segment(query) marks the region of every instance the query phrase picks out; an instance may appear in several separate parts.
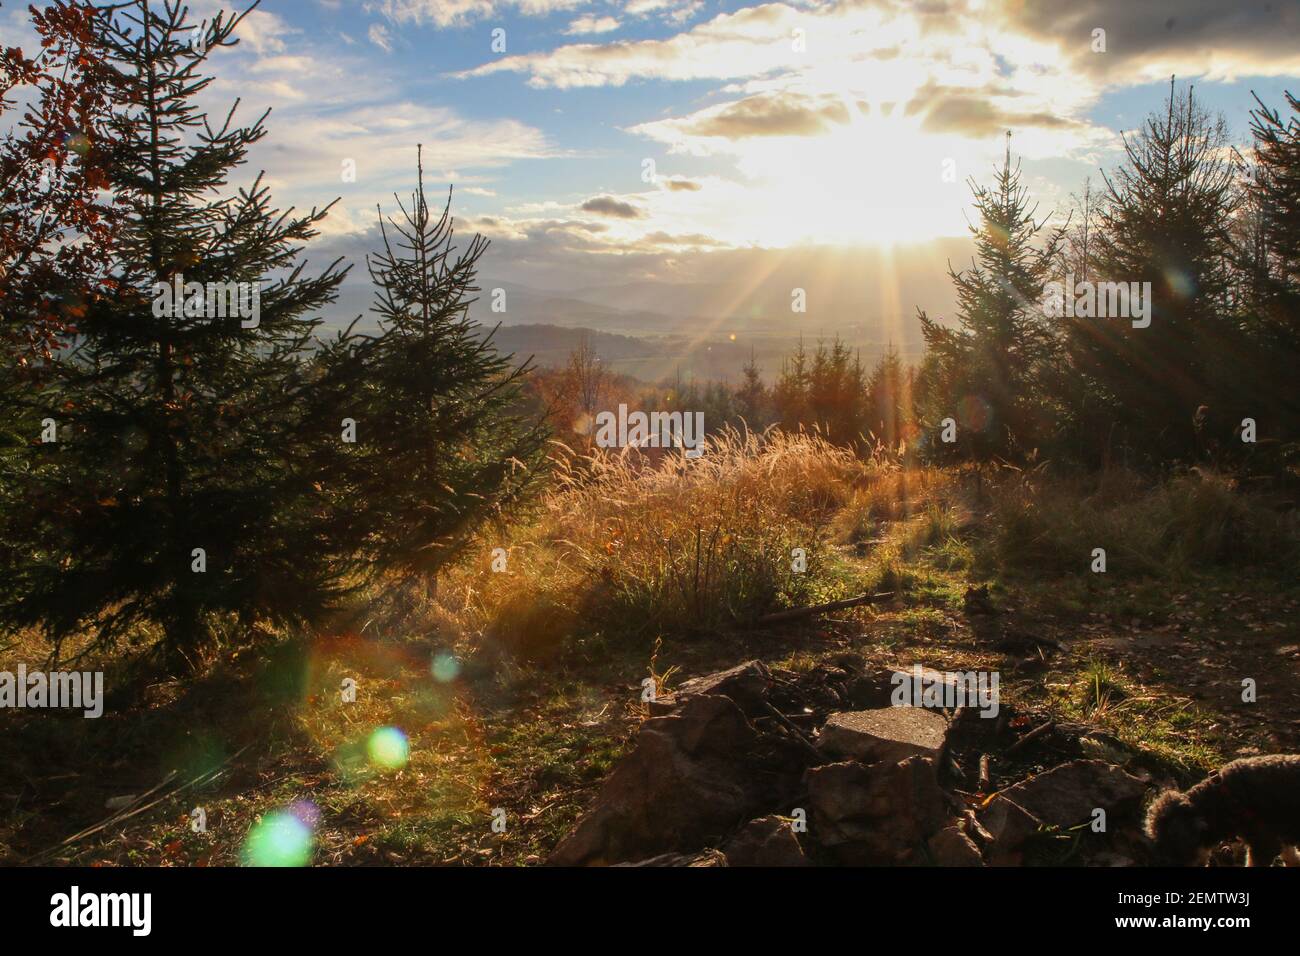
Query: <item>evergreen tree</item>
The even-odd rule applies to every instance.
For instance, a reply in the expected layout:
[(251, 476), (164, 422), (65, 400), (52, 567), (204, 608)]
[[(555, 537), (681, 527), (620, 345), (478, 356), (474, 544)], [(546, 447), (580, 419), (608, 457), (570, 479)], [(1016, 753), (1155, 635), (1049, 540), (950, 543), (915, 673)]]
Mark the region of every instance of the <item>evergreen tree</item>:
[(866, 427), (878, 442), (895, 451), (908, 435), (913, 418), (910, 376), (904, 366), (897, 350), (891, 345), (875, 366), (866, 384)]
[(1294, 386), (1295, 370), (1300, 363), (1300, 100), (1288, 93), (1286, 99), (1293, 114), (1287, 121), (1256, 98), (1258, 108), (1252, 111), (1253, 154), (1246, 185), (1246, 202), (1236, 241), (1241, 329), (1252, 344), (1251, 363), (1254, 371), (1240, 384), (1247, 409), (1259, 422), (1262, 433), (1294, 441), (1300, 439), (1300, 398)]
[(970, 226), (976, 247), (976, 259), (968, 271), (948, 270), (957, 292), (957, 327), (946, 327), (919, 312), (923, 335), (933, 360), (931, 387), (941, 386), (930, 396), (936, 402), (925, 425), (932, 429), (949, 416), (959, 422), (963, 454), (986, 457), (994, 454), (1015, 457), (1029, 453), (1043, 441), (1054, 425), (1054, 417), (1046, 406), (1040, 383), (1057, 356), (1057, 335), (1043, 314), (1043, 290), (1061, 256), (1062, 229), (1049, 230), (1034, 219), (1036, 209), (1029, 207), (1027, 192), (1020, 184), (1020, 168), (1010, 163), (1009, 132), (1007, 153), (992, 190), (971, 182), (980, 223)]
[(810, 420), (811, 409), (808, 402), (810, 378), (807, 352), (801, 338), (794, 352), (783, 361), (781, 374), (772, 388), (772, 400), (776, 421), (784, 431), (797, 432)]
[(111, 643), (146, 622), (160, 626), (159, 648), (174, 666), (196, 666), (218, 623), (264, 618), (287, 625), (317, 620), (338, 590), (321, 537), (301, 433), (306, 351), (318, 321), (305, 316), (332, 300), (343, 274), (334, 264), (308, 279), (296, 257), (326, 210), (299, 215), (275, 210), (260, 178), (234, 195), (219, 195), (251, 146), (265, 135), (264, 116), (246, 127), (234, 123), (235, 107), (215, 127), (195, 104), (212, 80), (200, 72), (213, 51), (229, 45), (242, 13), (194, 26), (182, 6), (135, 0), (95, 20), (96, 39), (116, 73), (107, 184), (126, 212), (114, 242), (116, 294), (87, 302), (75, 344), (51, 361), (52, 387), (26, 397), (41, 416), (55, 419), (59, 441), (34, 446), (36, 461), (5, 520), (4, 537), (25, 552), (7, 569), (15, 580), (0, 612), (11, 625), (41, 625), (56, 643), (89, 625), (99, 643)]
[[(1105, 449), (1098, 443), (1114, 441), (1127, 445), (1134, 455), (1156, 461), (1191, 457), (1195, 452), (1194, 419), (1202, 405), (1221, 423), (1231, 418), (1232, 386), (1250, 375), (1249, 369), (1234, 363), (1241, 341), (1228, 318), (1231, 283), (1229, 226), (1238, 202), (1232, 165), (1225, 155), (1227, 136), (1223, 118), (1211, 116), (1197, 103), (1190, 89), (1179, 97), (1172, 82), (1165, 110), (1151, 114), (1138, 135), (1125, 137), (1125, 161), (1115, 173), (1105, 177), (1106, 192), (1099, 211), (1095, 263), (1096, 279), (1122, 283), (1150, 283), (1150, 325), (1139, 327), (1128, 317), (1078, 317), (1065, 320), (1073, 368), (1086, 382), (1088, 407), (1079, 409), (1079, 434), (1095, 460)], [(1218, 440), (1230, 439), (1230, 431), (1219, 426)]]
[(844, 445), (855, 446), (862, 437), (864, 428), (864, 406), (866, 395), (865, 373), (859, 360), (843, 342), (836, 338), (829, 347), (820, 342), (814, 356), (808, 382), (808, 403), (810, 418), (806, 423), (815, 425), (831, 440)]
[[(440, 215), (432, 215), (426, 199), (420, 158), (415, 190), (408, 203), (397, 200), (400, 218), (379, 216), (383, 249), (367, 259), (381, 330), (377, 336), (345, 338), (321, 355), (325, 385), (318, 393), (325, 401), (313, 418), (333, 433), (333, 460), (322, 466), (323, 475), (338, 474), (331, 497), (340, 537), (354, 541), (357, 556), (369, 572), (394, 572), (433, 589), (437, 571), (461, 551), (484, 522), (521, 499), (540, 473), (546, 436), (540, 423), (525, 421), (522, 382), (531, 366), (514, 366), (469, 319), (468, 310), (475, 300), (477, 265), (489, 243), (476, 234), (462, 251), (455, 243), (450, 192)], [(355, 442), (340, 442), (338, 429), (345, 418), (355, 424)]]
[(761, 373), (752, 350), (751, 355), (743, 370), (743, 380), (735, 395), (735, 403), (738, 414), (750, 430), (761, 431), (769, 424), (769, 407), (770, 401), (768, 391), (762, 380)]

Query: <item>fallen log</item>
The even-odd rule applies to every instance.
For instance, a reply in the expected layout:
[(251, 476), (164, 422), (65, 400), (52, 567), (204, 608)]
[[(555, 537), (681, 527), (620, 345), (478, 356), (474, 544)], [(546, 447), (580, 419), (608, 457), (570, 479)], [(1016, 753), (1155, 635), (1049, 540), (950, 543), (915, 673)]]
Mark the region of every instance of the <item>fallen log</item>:
[(894, 591), (875, 594), (865, 594), (857, 597), (803, 607), (788, 609), (763, 616), (756, 620), (755, 625), (759, 626), (802, 619), (824, 613), (889, 600), (894, 596)]

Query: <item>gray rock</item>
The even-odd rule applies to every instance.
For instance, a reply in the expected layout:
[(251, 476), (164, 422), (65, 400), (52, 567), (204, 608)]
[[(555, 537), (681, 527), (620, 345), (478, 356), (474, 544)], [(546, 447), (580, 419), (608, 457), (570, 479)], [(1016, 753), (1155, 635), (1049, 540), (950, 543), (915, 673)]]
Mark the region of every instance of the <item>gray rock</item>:
[(723, 848), (729, 866), (803, 867), (811, 865), (788, 821), (773, 815), (753, 820), (741, 829)]
[(941, 830), (930, 838), (927, 845), (932, 859), (936, 865), (948, 867), (985, 866), (984, 861), (978, 847), (963, 831), (959, 825), (952, 825)]
[[(892, 669), (888, 675), (891, 690), (889, 703), (894, 706), (924, 706), (933, 710), (958, 707), (977, 708), (980, 703), (978, 699), (978, 687), (968, 685), (961, 674), (938, 671), (933, 668), (909, 666)], [(922, 703), (928, 691), (929, 695), (940, 702), (935, 707)]]
[(1026, 840), (1036, 832), (1042, 824), (1038, 819), (1014, 801), (1002, 795), (996, 795), (986, 807), (982, 808), (978, 816), (978, 824), (993, 839), (987, 852), (990, 866), (1016, 866), (1022, 862), (1022, 848)]
[(689, 697), (674, 714), (645, 721), (632, 751), (617, 764), (597, 794), (592, 807), (557, 845), (547, 861), (554, 865), (606, 864), (693, 850), (712, 844), (743, 822), (793, 798), (808, 760), (792, 742), (758, 733), (730, 698), (706, 695)]
[(818, 740), (818, 748), (833, 756), (870, 762), (879, 761), (895, 763), (909, 756), (919, 756), (937, 759), (943, 748), (948, 725), (942, 714), (921, 708), (907, 707), (893, 707), (874, 710), (845, 712), (832, 715), (823, 727)]
[(1045, 823), (1064, 828), (1091, 821), (1094, 808), (1103, 808), (1112, 827), (1116, 821), (1136, 818), (1147, 789), (1147, 784), (1118, 767), (1100, 760), (1078, 760), (1063, 764), (1004, 790), (1001, 795), (1014, 802)]
[(827, 849), (842, 863), (857, 865), (919, 863), (925, 860), (923, 849), (926, 840), (948, 821), (947, 801), (936, 780), (933, 762), (920, 757), (911, 757), (893, 764), (878, 764), (868, 768), (855, 761), (812, 767), (805, 776), (809, 797), (810, 837)]
[(747, 714), (753, 714), (760, 710), (771, 686), (771, 676), (765, 665), (758, 661), (749, 661), (731, 668), (694, 678), (683, 683), (672, 692), (649, 703), (649, 709), (652, 715), (665, 715), (675, 710), (686, 700), (692, 697), (707, 695), (728, 697)]

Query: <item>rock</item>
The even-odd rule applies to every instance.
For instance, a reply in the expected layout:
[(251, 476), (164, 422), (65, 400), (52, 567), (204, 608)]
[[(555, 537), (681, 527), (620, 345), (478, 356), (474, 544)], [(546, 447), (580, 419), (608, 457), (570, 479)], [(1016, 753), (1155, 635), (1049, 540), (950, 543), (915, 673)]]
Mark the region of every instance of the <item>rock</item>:
[[(924, 707), (931, 710), (963, 708), (981, 709), (985, 704), (997, 704), (997, 692), (989, 683), (981, 687), (977, 679), (974, 684), (968, 680), (969, 672), (943, 672), (916, 664), (908, 668), (897, 668), (888, 672), (891, 689), (890, 702), (891, 706), (905, 706)], [(988, 694), (988, 701), (981, 700), (981, 690)], [(985, 675), (985, 681), (991, 680), (991, 676)], [(982, 676), (976, 672), (975, 678)]]
[(1126, 818), (1135, 819), (1147, 790), (1147, 784), (1118, 767), (1100, 760), (1076, 760), (1058, 766), (1002, 791), (1002, 795), (1047, 824), (1068, 828), (1091, 820), (1095, 808), (1105, 809), (1110, 824)]
[(734, 702), (723, 696), (699, 695), (686, 699), (674, 714), (645, 721), (632, 751), (617, 764), (597, 795), (592, 807), (551, 853), (548, 862), (555, 865), (579, 865), (637, 860), (670, 852), (693, 851), (717, 841), (736, 826), (776, 806), (788, 805), (810, 760), (793, 741), (757, 732)]
[(752, 715), (760, 711), (771, 686), (771, 677), (765, 665), (758, 661), (749, 661), (731, 668), (691, 679), (685, 682), (672, 692), (650, 703), (649, 709), (652, 715), (662, 715), (670, 713), (691, 697), (710, 695), (730, 698), (747, 714)]
[(946, 798), (938, 785), (932, 761), (916, 756), (891, 764), (878, 764), (868, 768), (857, 762), (836, 763), (810, 769), (805, 776), (809, 799), (811, 838), (834, 854), (839, 861), (851, 865), (895, 864), (925, 861), (918, 850), (947, 820)]
[(755, 739), (756, 733), (736, 704), (727, 697), (701, 695), (690, 699), (683, 704), (678, 712), (670, 716), (651, 718), (642, 725), (641, 732), (660, 732), (670, 735), (682, 750), (689, 754), (708, 752), (727, 753), (745, 748)]
[(859, 675), (849, 680), (845, 686), (845, 698), (853, 707), (861, 709), (873, 709), (891, 706), (891, 700), (894, 686), (891, 680), (892, 671), (886, 670)]
[(930, 838), (927, 845), (935, 865), (948, 867), (969, 866), (985, 866), (984, 861), (978, 847), (963, 831), (959, 825), (952, 825), (941, 830)]
[(815, 830), (815, 840), (823, 846), (834, 847), (852, 838), (853, 820), (873, 816), (868, 800), (871, 788), (872, 774), (868, 767), (853, 761), (823, 765), (809, 770), (805, 777), (808, 789), (812, 824)]
[(978, 822), (982, 829), (990, 835), (992, 842), (988, 850), (988, 862), (994, 866), (1010, 866), (1019, 865), (1022, 859), (1021, 850), (1025, 841), (1039, 829), (1041, 821), (1015, 802), (1002, 795), (996, 795), (988, 805), (981, 810), (978, 816)]
[(893, 707), (874, 710), (845, 712), (832, 715), (823, 727), (818, 738), (818, 748), (833, 756), (860, 760), (867, 762), (881, 761), (895, 763), (909, 756), (919, 756), (937, 759), (943, 747), (948, 724), (941, 714), (921, 708), (909, 707)]
[(717, 850), (710, 850), (694, 854), (672, 853), (663, 854), (636, 862), (627, 862), (615, 864), (616, 867), (724, 867), (729, 866), (726, 857)]
[(811, 865), (788, 821), (778, 816), (773, 815), (753, 820), (747, 824), (723, 847), (728, 866), (748, 866), (783, 867)]

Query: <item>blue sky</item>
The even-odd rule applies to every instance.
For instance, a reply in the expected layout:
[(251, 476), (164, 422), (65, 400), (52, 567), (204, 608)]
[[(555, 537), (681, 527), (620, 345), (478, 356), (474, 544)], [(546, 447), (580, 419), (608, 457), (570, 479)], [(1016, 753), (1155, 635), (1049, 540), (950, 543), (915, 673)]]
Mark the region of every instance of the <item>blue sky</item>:
[[(270, 134), (252, 155), (281, 203), (304, 207), (340, 198), (319, 243), (357, 259), (374, 245), (375, 205), (412, 188), (416, 142), (424, 143), (427, 185), (438, 190), (455, 181), (458, 224), (494, 240), (484, 271), (489, 277), (552, 290), (647, 283), (684, 287), (720, 282), (787, 282), (791, 266), (817, 273), (822, 248), (865, 249), (861, 274), (842, 256), (844, 275), (806, 277), (843, 301), (849, 283), (879, 285), (878, 308), (898, 321), (917, 306), (946, 309), (944, 266), (965, 233), (970, 177), (986, 182), (1003, 149), (1006, 128), (1041, 212), (1063, 211), (1070, 193), (1119, 159), (1120, 134), (1161, 104), (1170, 74), (1194, 83), (1205, 105), (1224, 113), (1237, 140), (1246, 136), (1252, 88), (1276, 106), (1284, 89), (1300, 92), (1300, 3), (1295, 0), (1036, 0), (788, 0), (766, 3), (671, 0), (266, 0), (240, 25), (240, 47), (213, 55), (212, 109), (241, 96), (248, 113), (271, 106)], [(0, 11), (4, 42), (21, 39), (23, 12), (9, 5)], [(196, 0), (190, 9), (205, 17), (220, 7), (214, 0)], [(505, 51), (492, 49), (495, 30), (504, 30)], [(347, 161), (356, 163), (355, 182), (340, 174)]]

